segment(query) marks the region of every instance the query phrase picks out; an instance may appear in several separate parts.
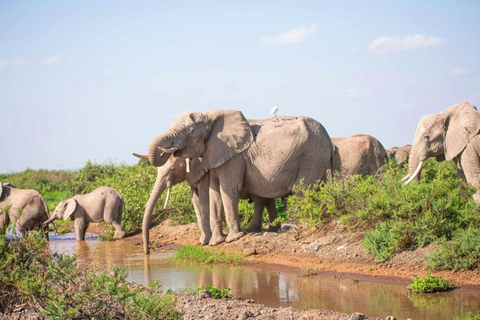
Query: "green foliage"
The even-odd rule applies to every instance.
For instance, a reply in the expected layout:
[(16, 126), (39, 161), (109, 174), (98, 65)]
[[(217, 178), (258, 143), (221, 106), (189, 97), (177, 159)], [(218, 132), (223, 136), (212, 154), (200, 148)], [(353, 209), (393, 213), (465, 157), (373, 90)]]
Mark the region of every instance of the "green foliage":
[(245, 258), (243, 254), (216, 249), (211, 250), (192, 245), (188, 245), (177, 248), (174, 255), (173, 260), (178, 261), (186, 261), (209, 264), (241, 264), (245, 262)]
[(447, 269), (458, 269), (462, 268), (467, 269), (473, 269), (480, 264), (480, 228), (471, 225), (465, 230), (457, 230), (453, 237), (453, 239), (431, 253), (427, 257), (427, 266), (432, 268)]
[(43, 194), (46, 192), (57, 191), (65, 191), (69, 182), (73, 180), (75, 176), (75, 172), (66, 170), (51, 170), (41, 169), (37, 170), (27, 169), (24, 171), (17, 173), (0, 174), (0, 182), (10, 182), (15, 188), (34, 189)]
[(0, 302), (0, 314), (24, 309), (42, 314), (53, 319), (90, 318), (113, 319), (123, 318), (140, 319), (171, 319), (178, 318), (179, 314), (174, 308), (175, 301), (171, 294), (162, 294), (159, 287), (147, 288), (130, 284), (126, 280), (126, 274), (123, 268), (114, 267), (111, 273), (102, 272), (98, 269), (82, 271), (76, 267), (75, 257), (65, 255), (51, 254), (46, 243), (39, 237), (34, 234), (23, 239), (7, 241), (5, 236), (0, 236), (0, 291), (2, 295)]
[(449, 281), (445, 279), (440, 276), (437, 277), (433, 276), (429, 273), (426, 277), (415, 277), (412, 279), (413, 283), (407, 287), (411, 291), (415, 293), (430, 293), (444, 291), (448, 290), (450, 283)]
[(480, 314), (475, 314), (475, 315), (470, 312), (468, 312), (466, 316), (462, 317), (455, 317), (454, 320), (480, 320)]
[(365, 244), (367, 250), (375, 255), (375, 260), (381, 262), (390, 259), (394, 254), (406, 249), (421, 247), (431, 243), (439, 243), (452, 239), (453, 235), (471, 225), (480, 229), (480, 209), (470, 196), (476, 191), (471, 186), (458, 187), (462, 182), (456, 176), (456, 169), (452, 162), (437, 162), (432, 159), (425, 162), (420, 181), (411, 183), (408, 187), (403, 187), (399, 180), (407, 173), (407, 169), (391, 162), (384, 169), (384, 173), (376, 177), (371, 176), (337, 177), (327, 183), (317, 186), (307, 186), (301, 185), (295, 188), (295, 195), (289, 198), (289, 206), (293, 217), (314, 226), (320, 226), (334, 219), (338, 219), (349, 227), (364, 229), (366, 233)]
[(199, 292), (203, 290), (208, 291), (212, 293), (212, 298), (215, 299), (220, 299), (224, 298), (228, 299), (232, 298), (231, 291), (232, 290), (228, 287), (225, 289), (219, 289), (211, 285), (206, 285), (195, 288), (187, 288), (179, 290), (177, 291), (187, 293), (191, 295), (198, 295)]

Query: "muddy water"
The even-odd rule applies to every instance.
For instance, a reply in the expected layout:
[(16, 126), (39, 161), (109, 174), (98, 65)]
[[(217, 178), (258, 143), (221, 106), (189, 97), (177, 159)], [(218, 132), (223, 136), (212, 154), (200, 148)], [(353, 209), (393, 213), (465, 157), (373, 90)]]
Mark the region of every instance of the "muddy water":
[(129, 273), (128, 280), (143, 284), (159, 280), (166, 289), (176, 289), (199, 286), (209, 284), (219, 288), (230, 287), (232, 294), (236, 297), (247, 298), (272, 307), (292, 306), (298, 309), (327, 309), (346, 313), (361, 312), (369, 316), (384, 317), (393, 315), (398, 319), (451, 319), (457, 316), (462, 316), (469, 312), (480, 312), (480, 294), (452, 292), (427, 295), (408, 295), (405, 286), (388, 285), (364, 282), (356, 283), (352, 280), (331, 278), (317, 276), (300, 278), (299, 274), (263, 271), (234, 267), (218, 267), (168, 263), (164, 261), (171, 254), (154, 252), (147, 257), (143, 255), (142, 248), (123, 240), (112, 242), (103, 242), (90, 235), (85, 241), (75, 241), (74, 233), (61, 236), (51, 235), (50, 245), (53, 252), (77, 254), (79, 266), (100, 263), (108, 269), (111, 264), (125, 266)]

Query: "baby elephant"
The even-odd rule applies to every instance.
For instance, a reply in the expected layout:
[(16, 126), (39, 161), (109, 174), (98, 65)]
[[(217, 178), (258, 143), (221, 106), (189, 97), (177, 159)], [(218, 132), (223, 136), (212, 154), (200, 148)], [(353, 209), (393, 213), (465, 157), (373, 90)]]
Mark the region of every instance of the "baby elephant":
[(42, 195), (35, 190), (27, 189), (16, 189), (11, 184), (0, 182), (0, 231), (6, 228), (10, 223), (16, 227), (24, 236), (27, 230), (41, 230), (45, 238), (48, 239), (48, 231), (46, 227), (41, 224), (48, 219), (48, 208)]
[(117, 190), (109, 187), (101, 187), (91, 192), (83, 195), (78, 195), (59, 203), (51, 217), (43, 225), (47, 225), (57, 219), (61, 219), (65, 220), (71, 216), (74, 221), (74, 227), (77, 240), (84, 240), (86, 231), (90, 222), (100, 222), (104, 221), (111, 224), (116, 230), (113, 238), (121, 238), (126, 234), (120, 223), (122, 215), (122, 210), (125, 206), (123, 198)]

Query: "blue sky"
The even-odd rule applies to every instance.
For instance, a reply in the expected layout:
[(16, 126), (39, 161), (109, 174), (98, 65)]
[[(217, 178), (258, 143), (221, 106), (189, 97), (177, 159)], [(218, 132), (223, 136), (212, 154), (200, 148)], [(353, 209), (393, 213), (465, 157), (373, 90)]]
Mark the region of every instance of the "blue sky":
[(28, 168), (77, 169), (88, 160), (103, 162), (107, 159), (136, 163), (130, 152), (145, 153), (152, 138), (166, 129), (176, 116), (186, 110), (238, 109), (247, 117), (258, 119), (270, 117), (270, 110), (278, 101), (279, 115), (307, 115), (320, 121), (333, 138), (362, 133), (374, 135), (387, 148), (411, 143), (420, 117), (426, 114), (438, 112), (453, 104), (464, 101), (480, 106), (480, 2), (474, 1), (102, 1), (0, 1), (0, 172), (20, 171)]

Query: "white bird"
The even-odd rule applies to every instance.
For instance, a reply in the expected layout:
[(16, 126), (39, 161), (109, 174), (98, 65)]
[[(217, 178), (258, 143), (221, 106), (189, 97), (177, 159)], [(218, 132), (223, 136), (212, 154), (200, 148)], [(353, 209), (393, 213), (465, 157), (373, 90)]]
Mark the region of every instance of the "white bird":
[(278, 101), (273, 108), (271, 110), (271, 114), (275, 116), (275, 117), (277, 116), (278, 108)]

